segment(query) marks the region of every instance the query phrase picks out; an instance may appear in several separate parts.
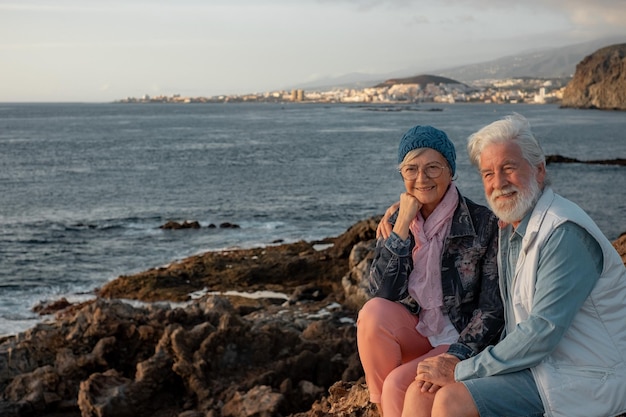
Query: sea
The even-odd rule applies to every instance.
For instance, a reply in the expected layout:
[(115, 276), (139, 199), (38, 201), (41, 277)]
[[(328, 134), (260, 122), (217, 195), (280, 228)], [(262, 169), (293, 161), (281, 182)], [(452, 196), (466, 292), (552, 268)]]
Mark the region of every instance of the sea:
[[(468, 135), (485, 125), (515, 111), (527, 117), (546, 152), (584, 160), (626, 158), (626, 112), (562, 109), (554, 104), (439, 104), (375, 105), (294, 103), (136, 104), (107, 103), (5, 104), (0, 104), (0, 335), (17, 334), (51, 317), (34, 314), (33, 306), (63, 298), (73, 302), (94, 298), (94, 290), (117, 277), (165, 265), (208, 251), (253, 247), (338, 236), (358, 221), (383, 213), (404, 189), (397, 167), (397, 146), (404, 131), (417, 124), (429, 124), (446, 131), (457, 148), (457, 186), (468, 198), (485, 203), (479, 175), (469, 162), (465, 148)], [(626, 168), (620, 166), (572, 163), (547, 165), (554, 189), (586, 210), (612, 242), (626, 230)], [(199, 221), (201, 229), (166, 230), (159, 227), (170, 221)], [(219, 228), (225, 222), (236, 224), (240, 228)]]

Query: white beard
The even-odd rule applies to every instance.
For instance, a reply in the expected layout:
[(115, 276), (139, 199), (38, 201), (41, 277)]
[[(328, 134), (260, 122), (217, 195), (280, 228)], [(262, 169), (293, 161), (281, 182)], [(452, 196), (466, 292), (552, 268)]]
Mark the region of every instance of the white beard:
[[(521, 189), (512, 185), (506, 187), (500, 190), (494, 190), (491, 195), (487, 197), (489, 205), (499, 219), (507, 223), (511, 223), (519, 221), (534, 207), (540, 196), (541, 192), (539, 185), (534, 179), (530, 179), (526, 187)], [(497, 201), (497, 197), (512, 192), (516, 192), (515, 198), (511, 201)]]

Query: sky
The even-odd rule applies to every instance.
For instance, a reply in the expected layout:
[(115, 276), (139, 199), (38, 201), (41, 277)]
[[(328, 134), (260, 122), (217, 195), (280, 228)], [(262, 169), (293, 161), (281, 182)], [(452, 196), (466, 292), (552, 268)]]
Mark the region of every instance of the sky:
[(610, 36), (626, 36), (626, 0), (533, 0), (517, 1), (485, 0), (88, 0), (0, 0), (0, 102), (111, 102), (121, 98), (178, 94), (191, 97), (254, 93), (279, 90), (329, 77), (337, 77), (352, 73), (416, 75), (425, 72), (495, 59), (540, 48), (566, 46)]

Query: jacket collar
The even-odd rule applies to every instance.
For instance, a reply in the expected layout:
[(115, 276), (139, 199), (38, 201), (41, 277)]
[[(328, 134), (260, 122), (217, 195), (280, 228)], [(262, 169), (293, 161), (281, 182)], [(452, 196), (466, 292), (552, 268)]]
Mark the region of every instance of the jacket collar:
[(459, 202), (453, 215), (451, 228), (449, 236), (450, 238), (466, 236), (477, 236), (466, 200), (459, 192)]
[(522, 247), (524, 251), (526, 250), (536, 237), (540, 227), (548, 211), (554, 200), (555, 196), (554, 192), (550, 187), (546, 187), (543, 192), (532, 211), (523, 240)]

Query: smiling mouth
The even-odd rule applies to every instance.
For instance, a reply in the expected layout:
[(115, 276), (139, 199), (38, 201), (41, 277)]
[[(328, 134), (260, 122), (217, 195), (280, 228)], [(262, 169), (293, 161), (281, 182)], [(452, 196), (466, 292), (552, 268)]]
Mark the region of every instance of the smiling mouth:
[(496, 196), (496, 199), (501, 198), (509, 198), (513, 197), (516, 193), (516, 191), (512, 191), (510, 192), (502, 193)]
[(416, 187), (414, 188), (418, 191), (424, 192), (425, 191), (430, 191), (436, 188), (434, 187), (436, 186), (432, 186), (428, 187)]

